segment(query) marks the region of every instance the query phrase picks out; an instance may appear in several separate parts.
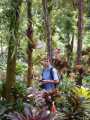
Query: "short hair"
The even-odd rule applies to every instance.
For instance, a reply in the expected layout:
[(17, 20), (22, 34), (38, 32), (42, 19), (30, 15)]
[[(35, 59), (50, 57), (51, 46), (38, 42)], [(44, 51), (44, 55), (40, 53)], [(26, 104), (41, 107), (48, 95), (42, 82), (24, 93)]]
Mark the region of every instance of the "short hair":
[(44, 56), (42, 60), (49, 60), (50, 62), (50, 57), (48, 56)]

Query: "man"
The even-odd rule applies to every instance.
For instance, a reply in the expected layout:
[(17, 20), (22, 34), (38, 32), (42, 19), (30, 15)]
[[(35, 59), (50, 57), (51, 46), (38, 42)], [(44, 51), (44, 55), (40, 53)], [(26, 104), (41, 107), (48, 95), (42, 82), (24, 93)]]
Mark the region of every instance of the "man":
[(56, 88), (56, 84), (60, 83), (59, 82), (58, 74), (56, 69), (54, 68), (53, 67), (50, 63), (50, 61), (49, 57), (45, 57), (42, 62), (44, 69), (43, 67), (42, 76), (42, 80), (40, 81), (43, 87), (43, 89), (45, 89), (47, 91), (51, 91), (55, 89)]

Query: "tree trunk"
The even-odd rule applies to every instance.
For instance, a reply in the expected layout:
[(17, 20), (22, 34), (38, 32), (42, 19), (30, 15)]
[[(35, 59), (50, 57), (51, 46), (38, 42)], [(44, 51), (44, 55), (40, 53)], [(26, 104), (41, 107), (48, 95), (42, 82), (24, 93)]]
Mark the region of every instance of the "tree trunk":
[(83, 7), (84, 1), (82, 0), (78, 0), (78, 36), (77, 49), (77, 64), (80, 64), (81, 62), (82, 50), (82, 46), (83, 32)]
[(32, 75), (32, 71), (33, 67), (32, 62), (32, 53), (35, 46), (35, 44), (33, 40), (33, 34), (32, 21), (32, 17), (31, 10), (32, 4), (32, 0), (27, 0), (27, 10), (28, 22), (28, 26), (27, 35), (29, 39), (28, 42), (27, 55), (28, 53), (28, 70), (27, 81), (27, 85), (30, 86), (31, 86), (32, 82), (32, 78), (33, 80)]
[(73, 58), (73, 47), (74, 37), (74, 33), (72, 33), (72, 39), (70, 41), (70, 34), (68, 33), (66, 37), (67, 41), (68, 40), (66, 45), (66, 49), (67, 59), (67, 64), (68, 68), (67, 75), (69, 75), (69, 71), (70, 72), (72, 68)]
[(4, 92), (5, 97), (9, 100), (11, 97), (9, 96), (11, 96), (10, 92), (11, 94), (11, 89), (14, 87), (15, 83), (16, 68), (16, 56), (17, 46), (18, 34), (19, 22), (19, 18), (20, 8), (22, 1), (23, 0), (12, 0), (11, 3), (11, 7), (10, 12), (11, 10), (10, 19), (10, 29), (9, 27), (10, 35), (9, 44), (8, 51), (7, 66), (6, 80)]
[(66, 49), (67, 59), (68, 65), (69, 67), (70, 59), (71, 48), (70, 43), (70, 33), (67, 32), (66, 37), (67, 40), (66, 45)]
[(71, 63), (70, 62), (72, 68), (73, 63), (73, 52), (74, 40), (74, 31), (72, 34), (71, 47), (71, 59), (70, 57), (71, 61), (70, 59)]
[(44, 15), (45, 28), (45, 32), (47, 40), (47, 48), (48, 52), (47, 50), (48, 54), (48, 55), (52, 61), (52, 43), (51, 34), (50, 23), (48, 11), (48, 5), (47, 7), (48, 3), (48, 0), (42, 0), (43, 9)]
[(74, 31), (72, 34), (71, 46), (71, 51), (73, 54), (73, 50), (74, 42)]
[(0, 50), (0, 54), (3, 59), (3, 51), (4, 53), (3, 48), (3, 42), (1, 38), (0, 44), (1, 44), (0, 48), (1, 46)]

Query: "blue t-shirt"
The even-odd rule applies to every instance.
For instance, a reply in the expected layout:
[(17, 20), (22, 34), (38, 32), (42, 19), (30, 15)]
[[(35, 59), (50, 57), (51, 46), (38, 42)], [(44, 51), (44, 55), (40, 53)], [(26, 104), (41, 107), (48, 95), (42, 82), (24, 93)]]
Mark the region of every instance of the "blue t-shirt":
[[(57, 72), (58, 71), (54, 68), (51, 67), (53, 66), (49, 65), (49, 67), (44, 69), (43, 70), (42, 76), (42, 80), (52, 80), (52, 75), (51, 77), (50, 69), (52, 68), (53, 74), (53, 80), (59, 80)], [(47, 83), (43, 84), (43, 89), (48, 90), (46, 91), (51, 90), (55, 88), (55, 84), (53, 83)]]

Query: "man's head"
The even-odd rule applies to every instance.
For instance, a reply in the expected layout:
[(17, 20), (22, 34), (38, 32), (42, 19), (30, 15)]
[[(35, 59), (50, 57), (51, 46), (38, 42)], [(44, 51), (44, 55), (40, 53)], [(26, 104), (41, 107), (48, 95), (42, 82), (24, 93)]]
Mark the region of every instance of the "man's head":
[(46, 56), (46, 57), (43, 58), (41, 63), (42, 63), (44, 67), (48, 67), (50, 64), (50, 58)]

